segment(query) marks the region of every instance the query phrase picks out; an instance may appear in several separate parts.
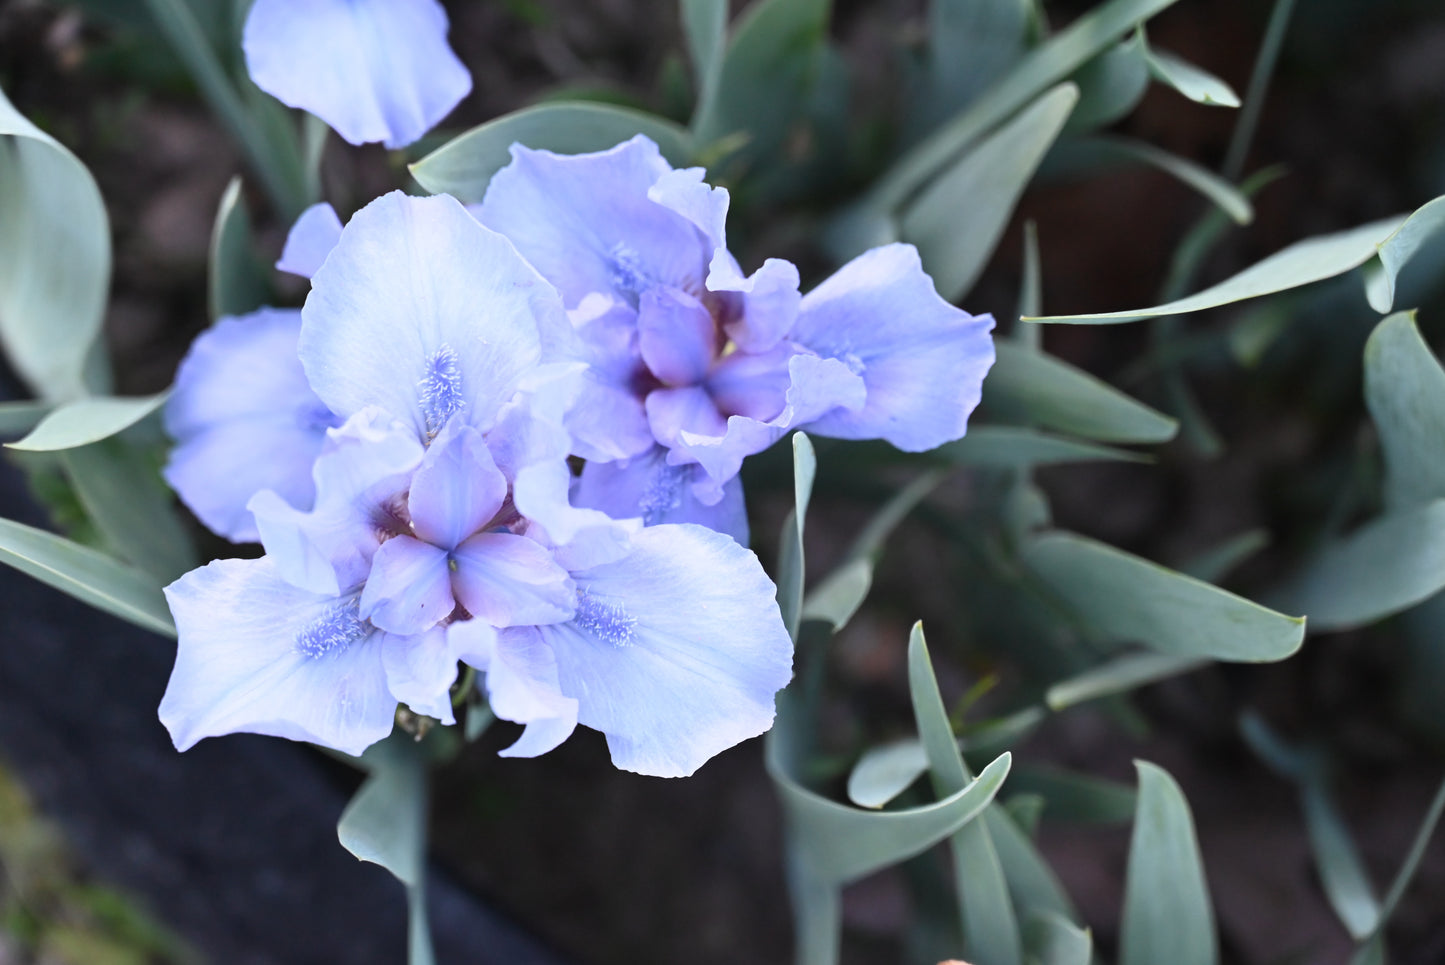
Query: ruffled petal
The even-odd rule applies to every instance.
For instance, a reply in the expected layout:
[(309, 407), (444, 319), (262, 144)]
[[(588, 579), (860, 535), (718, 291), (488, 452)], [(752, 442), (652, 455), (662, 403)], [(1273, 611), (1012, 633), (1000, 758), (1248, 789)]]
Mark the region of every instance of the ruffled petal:
[(555, 562), (550, 551), (535, 540), (506, 533), (481, 533), (467, 539), (451, 554), (457, 568), (453, 580), (457, 599), (471, 614), (497, 627), (552, 623), (571, 618), (575, 603), (574, 587), (566, 571)]
[(799, 272), (792, 263), (781, 259), (768, 259), (752, 276), (744, 277), (732, 256), (724, 250), (719, 250), (711, 262), (707, 284), (709, 291), (738, 293), (741, 297), (733, 318), (725, 324), (725, 331), (742, 351), (755, 353), (769, 351), (789, 333), (797, 318), (801, 301)]
[(452, 613), (455, 607), (448, 555), (445, 550), (408, 536), (397, 536), (383, 543), (374, 555), (370, 572), (360, 598), (360, 614), (380, 629), (402, 635), (419, 634), (433, 627)]
[(791, 677), (792, 647), (774, 599), (775, 589), (753, 554), (728, 537), (697, 526), (668, 526), (645, 528), (634, 536), (632, 553), (617, 561), (574, 573), (578, 588), (578, 613), (570, 622), (536, 628), (556, 656), (562, 694), (579, 700), (578, 721), (605, 733), (614, 763), (624, 769), (659, 776), (686, 776), (723, 749), (768, 730), (774, 717), (774, 696)]
[(703, 167), (668, 170), (648, 189), (647, 196), (651, 201), (675, 212), (690, 221), (701, 233), (710, 250), (726, 249), (725, 223), (730, 199), (727, 189), (708, 185), (704, 180), (706, 172)]
[(409, 145), (445, 117), (471, 89), (471, 77), (446, 42), (448, 23), (443, 6), (432, 0), (255, 0), (244, 28), (243, 46), (250, 75), (258, 87), (290, 106), (316, 114), (352, 145), (381, 141), (390, 149)]
[(695, 492), (696, 476), (705, 472), (698, 465), (670, 465), (667, 460), (667, 450), (659, 446), (641, 456), (623, 462), (586, 464), (573, 497), (577, 505), (599, 510), (615, 518), (640, 517), (647, 526), (669, 523), (695, 523), (729, 535), (742, 545), (748, 545), (749, 530), (741, 480), (736, 476), (722, 486), (721, 499), (710, 505), (703, 503)]
[(703, 380), (719, 348), (715, 323), (712, 316), (702, 303), (688, 293), (672, 288), (654, 288), (644, 293), (640, 300), (637, 318), (640, 352), (650, 371), (667, 386), (691, 386)]
[(428, 450), (412, 480), (408, 501), (413, 529), (419, 537), (437, 546), (452, 549), (492, 520), (502, 505), (507, 493), (507, 481), (497, 467), (481, 434), (467, 426), (456, 426), (438, 437)]
[(453, 418), (484, 431), (493, 423), (501, 406), (515, 394), (522, 378), (542, 361), (539, 325), (568, 326), (557, 292), (525, 263), (506, 239), (482, 226), (448, 195), (417, 199), (393, 191), (355, 214), (344, 230), (340, 242), (313, 279), (303, 316), (299, 355), (313, 388), (334, 410), (348, 415), (373, 404), (411, 424), (419, 438), (432, 438)]
[(566, 739), (576, 727), (578, 701), (560, 693), (556, 658), (533, 627), (518, 627), (501, 632), (486, 676), (489, 706), (499, 718), (525, 724), (527, 728), (519, 739), (499, 754), (504, 757), (534, 757), (552, 750)]
[(423, 458), (423, 448), (409, 429), (377, 409), (364, 410), (330, 433), (326, 448), (314, 464), (315, 506), (307, 512), (296, 508), (269, 489), (256, 494), (248, 504), (268, 555), (275, 561), (278, 574), (292, 584), (319, 593), (337, 593), (359, 585), (367, 576), (373, 554), (385, 536), (409, 532), (404, 495), (411, 475)]
[(329, 203), (321, 202), (308, 207), (295, 222), (287, 236), (281, 258), (274, 264), (278, 270), (310, 279), (320, 267), (339, 240), (342, 230), (342, 224), (335, 210)]
[(637, 309), (610, 296), (595, 292), (569, 313), (589, 364), (578, 398), (567, 415), (566, 425), (573, 438), (573, 451), (584, 459), (604, 461), (628, 457), (654, 445), (640, 390), (651, 378), (642, 360)]
[(220, 560), (193, 571), (165, 589), (178, 632), (177, 659), (160, 707), (160, 717), (178, 749), (186, 750), (204, 737), (240, 732), (258, 733), (317, 743), (354, 755), (391, 733), (396, 701), (388, 689), (379, 634), (358, 617), (355, 598), (314, 594), (281, 581), (269, 559), (254, 560)]
[(270, 489), (295, 506), (309, 507), (315, 494), (311, 468), (325, 441), (327, 429), (342, 422), (311, 390), (296, 354), (301, 313), (291, 310), (264, 309), (244, 316), (223, 318), (196, 339), (178, 370), (174, 387), (163, 414), (166, 430), (178, 442), (163, 473), (173, 489), (207, 527), (234, 541), (254, 541), (259, 535), (246, 503), (259, 490)]
[(883, 439), (906, 451), (924, 451), (965, 435), (968, 417), (980, 399), (982, 381), (994, 360), (991, 315), (971, 316), (941, 299), (911, 245), (895, 244), (871, 250), (848, 263), (804, 298), (792, 338), (823, 356), (841, 360), (862, 376), (867, 388), (866, 403), (855, 411), (834, 411), (810, 420), (809, 433), (848, 439)]
[(568, 156), (512, 145), (512, 162), (492, 177), (478, 215), (483, 223), (507, 236), (530, 263), (560, 290), (567, 307), (574, 307), (588, 294), (606, 291), (634, 305), (641, 293), (660, 284), (700, 292), (713, 247), (688, 217), (650, 199), (649, 190), (672, 171), (653, 141), (641, 135), (606, 151)]
[(434, 627), (424, 633), (408, 636), (383, 633), (381, 644), (382, 659), (388, 685), (393, 696), (416, 713), (433, 717), (448, 725), (455, 723), (449, 690), (457, 678), (457, 658), (450, 647), (447, 630), (442, 627)]
[(683, 434), (705, 437), (722, 436), (727, 430), (727, 423), (706, 390), (697, 386), (657, 389), (648, 395), (645, 404), (651, 430), (655, 440), (666, 446), (677, 446)]

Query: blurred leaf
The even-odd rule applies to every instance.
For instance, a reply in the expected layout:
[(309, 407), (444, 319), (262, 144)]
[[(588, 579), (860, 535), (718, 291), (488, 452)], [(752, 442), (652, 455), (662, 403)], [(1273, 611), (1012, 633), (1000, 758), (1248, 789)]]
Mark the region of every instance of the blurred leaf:
[(1346, 537), (1328, 543), (1287, 585), (1269, 597), (1271, 604), (1306, 614), (1315, 631), (1334, 631), (1363, 626), (1424, 601), (1445, 586), (1445, 500), (1436, 500), (1370, 521)]
[(1176, 782), (1166, 771), (1148, 762), (1135, 761), (1139, 776), (1139, 794), (1127, 870), (1122, 924), (1120, 965), (1215, 965), (1219, 958), (1212, 910), (1190, 809)]
[(145, 452), (119, 439), (110, 439), (65, 451), (61, 459), (82, 506), (110, 547), (119, 555), (152, 575), (163, 586), (198, 565), (189, 536), (176, 513), (171, 494)]
[(1323, 779), (1306, 783), (1301, 789), (1306, 826), (1315, 855), (1326, 896), (1345, 927), (1356, 940), (1366, 938), (1375, 927), (1379, 918), (1380, 908), (1358, 852), (1324, 785)]
[[(1019, 930), (1003, 869), (990, 834), (987, 821), (973, 821), (959, 829), (951, 838), (960, 918), (963, 928), (966, 955), (985, 965), (1009, 965), (1023, 962)], [(916, 722), (929, 765), (934, 790), (939, 798), (965, 790), (971, 777), (957, 746), (948, 715), (935, 678), (920, 622), (911, 631), (908, 653), (910, 692)]]
[(565, 154), (605, 150), (641, 132), (657, 143), (664, 157), (680, 167), (692, 158), (692, 141), (685, 129), (671, 121), (649, 114), (597, 103), (546, 103), (507, 114), (467, 131), (410, 166), (411, 174), (424, 189), (434, 194), (450, 193), (465, 203), (480, 203), (492, 176), (511, 161), (510, 148), (513, 143)]
[(1043, 427), (1105, 442), (1154, 443), (1170, 440), (1177, 430), (1177, 422), (1131, 398), (1093, 376), (1062, 361), (1000, 339), (995, 344), (997, 358), (983, 385), (984, 405), (989, 411), (1027, 420)]
[(1025, 922), (1023, 933), (1025, 947), (1031, 960), (1039, 965), (1089, 965), (1092, 957), (1092, 939), (1089, 931), (1078, 926), (1060, 914), (1047, 912), (1029, 917)]
[(1149, 74), (1142, 31), (1136, 31), (1130, 38), (1098, 55), (1081, 67), (1072, 77), (1080, 92), (1078, 107), (1068, 119), (1066, 128), (1070, 133), (1092, 130), (1106, 126), (1124, 117), (1136, 107), (1148, 86)]
[(1139, 643), (1165, 654), (1252, 662), (1280, 660), (1297, 650), (1304, 637), (1304, 620), (1279, 613), (1214, 586), (1074, 533), (1054, 532), (1036, 537), (1023, 548), (1022, 559), (1074, 612), (1089, 629), (1103, 639)]
[(797, 119), (803, 116), (822, 71), (831, 0), (761, 0), (750, 5), (736, 24), (718, 70), (717, 95), (694, 117), (693, 130), (699, 149), (738, 132), (745, 132), (749, 139), (738, 153), (750, 162), (774, 155), (785, 141)]
[(876, 558), (881, 554), (884, 542), (896, 527), (948, 474), (943, 471), (936, 470), (921, 475), (894, 495), (865, 525), (845, 555), (843, 562), (819, 582), (804, 600), (801, 619), (828, 622), (835, 633), (849, 622), (866, 597), (871, 587)]
[[(1036, 315), (1042, 312), (1042, 273), (1036, 225), (1032, 219), (1024, 223), (1023, 267), (1021, 275), (1018, 308), (1018, 315)], [(1036, 326), (1023, 325), (1015, 321), (1011, 333), (1014, 339), (1021, 341), (1035, 349), (1039, 348), (1038, 338), (1042, 330)]]
[(1192, 558), (1179, 567), (1180, 572), (1209, 583), (1216, 583), (1245, 560), (1269, 544), (1268, 531), (1261, 529), (1252, 529), (1222, 541), (1213, 548)]
[(849, 800), (861, 807), (873, 809), (882, 808), (909, 787), (928, 770), (928, 758), (920, 741), (914, 737), (869, 749), (862, 755), (850, 773), (846, 790)]
[(1045, 813), (1048, 819), (1084, 823), (1119, 824), (1128, 821), (1135, 810), (1137, 797), (1133, 789), (1113, 781), (1052, 768), (1020, 766), (1011, 776), (1011, 787), (1015, 793), (1036, 793), (1044, 797), (1047, 803)]
[(1038, 164), (1053, 143), (1078, 100), (1078, 88), (1066, 82), (1050, 90), (940, 173), (901, 214), (902, 239), (915, 244), (940, 293), (949, 301), (956, 301), (966, 294), (984, 268), (1012, 214), (1015, 204)]
[(1133, 321), (1165, 315), (1185, 314), (1299, 287), (1339, 275), (1359, 267), (1375, 255), (1377, 246), (1404, 222), (1403, 216), (1395, 216), (1342, 232), (1310, 238), (1291, 245), (1224, 281), (1188, 297), (1150, 308), (1103, 313), (1031, 317), (1027, 321), (1075, 324), (1106, 324)]
[(15, 435), (27, 433), (32, 429), (53, 409), (52, 405), (42, 402), (0, 402), (0, 436)]
[(1359, 947), (1349, 961), (1348, 965), (1386, 965), (1386, 958), (1384, 940), (1382, 935), (1376, 934), (1371, 939)]
[(785, 519), (780, 545), (777, 582), (777, 597), (785, 624), (796, 643), (801, 625), (805, 576), (805, 561), (803, 543), (803, 533), (816, 470), (816, 458), (811, 441), (804, 432), (796, 432), (792, 438), (793, 453), (795, 510)]
[(1176, 0), (1109, 0), (1074, 20), (1069, 27), (1035, 48), (961, 113), (899, 159), (865, 197), (839, 215), (831, 225), (825, 239), (832, 254), (840, 263), (878, 244), (897, 239), (895, 212), (930, 180), (983, 137), (1050, 88), (1067, 79), (1079, 67), (1137, 25), (1172, 4)]
[(905, 122), (915, 135), (923, 135), (974, 100), (987, 87), (1008, 71), (1026, 52), (1034, 10), (1032, 0), (932, 0), (928, 5), (928, 43), (920, 88), (912, 92), (904, 106), (908, 116)]
[(1400, 272), (1420, 248), (1445, 229), (1445, 195), (1430, 201), (1415, 212), (1378, 246), (1381, 270), (1375, 277), (1375, 283), (1367, 286), (1367, 297), (1372, 307), (1381, 314), (1386, 314), (1392, 309), (1395, 297), (1395, 284)]
[[(1059, 915), (1069, 920), (1077, 919), (1077, 914), (1057, 877), (1023, 829), (1008, 810), (993, 805), (985, 812), (984, 819), (998, 855), (1014, 906), (1024, 919), (1041, 913)], [(1025, 797), (1046, 808), (1048, 803), (1039, 795), (1017, 796), (1010, 801)], [(1027, 927), (1024, 940), (1027, 947)]]
[(727, 32), (728, 6), (727, 0), (680, 0), (680, 11), (689, 53), (693, 66), (697, 97), (694, 117), (699, 118), (712, 113), (720, 79)]
[(1209, 170), (1194, 162), (1136, 139), (1107, 135), (1092, 135), (1071, 140), (1060, 145), (1059, 150), (1065, 153), (1068, 164), (1084, 168), (1107, 167), (1131, 164), (1144, 164), (1162, 171), (1198, 192), (1226, 213), (1234, 223), (1242, 225), (1250, 223), (1254, 215), (1251, 203), (1242, 191)]
[(109, 389), (103, 371), (91, 368), (90, 355), (97, 350), (111, 271), (111, 234), (103, 200), (90, 172), (68, 149), (22, 117), (0, 91), (0, 247), (7, 253), (0, 261), (0, 340), (16, 372), (41, 400), (62, 401)]
[(1051, 686), (1046, 693), (1046, 702), (1052, 710), (1059, 711), (1084, 702), (1129, 691), (1145, 685), (1192, 672), (1212, 663), (1208, 658), (1162, 654), (1138, 653), (1115, 658), (1074, 677)]
[(1439, 442), (1445, 438), (1445, 372), (1421, 336), (1413, 313), (1401, 312), (1382, 320), (1370, 335), (1364, 350), (1364, 399), (1378, 433), (1386, 467), (1386, 504), (1393, 508), (1410, 508), (1445, 496), (1445, 453)]
[(1383, 900), (1377, 931), (1382, 931), (1392, 917), (1400, 901), (1410, 885), (1445, 809), (1445, 783), (1442, 783), (1433, 798), (1404, 860)]
[(434, 965), (424, 897), (427, 830), (427, 772), (422, 750), (411, 736), (400, 731), (367, 749), (361, 760), (371, 773), (341, 815), (336, 832), (341, 844), (360, 860), (376, 863), (387, 869), (407, 887), (409, 912), (408, 965)]
[(1234, 108), (1240, 107), (1241, 103), (1233, 89), (1221, 79), (1169, 52), (1146, 47), (1145, 52), (1150, 72), (1155, 79), (1172, 88), (1196, 103)]
[(1114, 460), (1132, 462), (1150, 462), (1149, 457), (1143, 454), (1051, 435), (1027, 428), (1007, 426), (976, 426), (970, 428), (965, 438), (938, 447), (932, 454), (960, 465), (981, 467), (1022, 469), (1038, 465), (1050, 465), (1086, 461)]
[(106, 555), (53, 534), (7, 519), (0, 519), (0, 561), (17, 569), (90, 605), (156, 633), (173, 637), (176, 632), (158, 583), (153, 578)]
[(46, 415), (32, 431), (19, 441), (5, 444), (10, 448), (29, 451), (58, 451), (87, 445), (111, 437), (143, 419), (161, 406), (169, 395), (168, 390), (153, 396), (132, 398), (102, 397), (83, 398), (60, 406)]
[(212, 230), (209, 255), (209, 307), (212, 320), (229, 315), (242, 315), (265, 305), (269, 299), (269, 285), (253, 245), (250, 220), (244, 202), (240, 175), (232, 178), (223, 194)]

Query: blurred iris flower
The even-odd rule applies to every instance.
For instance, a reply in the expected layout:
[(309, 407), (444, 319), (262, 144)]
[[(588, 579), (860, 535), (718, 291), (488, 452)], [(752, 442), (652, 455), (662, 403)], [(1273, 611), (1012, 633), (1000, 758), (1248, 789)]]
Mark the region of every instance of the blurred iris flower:
[[(771, 726), (775, 694), (790, 678), (792, 649), (768, 580), (754, 555), (723, 534), (693, 525), (638, 526), (569, 503), (567, 407), (579, 397), (586, 367), (559, 295), (508, 243), (447, 196), (417, 200), (395, 192), (358, 211), (324, 259), (301, 259), (314, 276), (295, 344), (306, 385), (337, 423), (323, 432), (308, 493), (261, 490), (246, 503), (267, 554), (256, 560), (217, 560), (166, 588), (179, 636), (177, 661), (159, 713), (181, 750), (207, 736), (246, 731), (312, 741), (354, 754), (390, 733), (397, 702), (449, 723), (458, 660), (481, 670), (493, 711), (527, 727), (507, 754), (530, 757), (555, 747), (580, 723), (603, 731), (618, 767), (659, 776), (687, 775), (716, 753)], [(175, 394), (170, 423), (206, 422), (195, 401), (248, 395), (247, 378), (221, 379), (222, 368), (187, 360), (204, 391)], [(227, 463), (195, 459), (186, 487), (226, 486)], [(248, 435), (223, 426), (254, 461), (267, 459), (267, 424)]]
[(788, 261), (769, 259), (747, 276), (726, 247), (727, 190), (704, 184), (702, 168), (673, 169), (650, 139), (640, 135), (605, 152), (568, 156), (513, 145), (511, 163), (494, 176), (476, 213), (481, 222), (507, 236), (527, 260), (560, 291), (590, 366), (568, 422), (576, 455), (586, 458), (575, 501), (619, 517), (641, 517), (645, 523), (699, 522), (747, 541), (747, 525), (738, 473), (743, 461), (796, 428), (841, 439), (883, 439), (906, 451), (924, 451), (962, 436), (994, 357), (991, 316), (971, 316), (941, 299), (911, 245), (892, 243), (850, 261), (806, 296), (799, 292), (799, 271)]
[(248, 72), (257, 86), (287, 105), (313, 113), (353, 145), (380, 141), (393, 150), (413, 143), (450, 113), (471, 90), (471, 76), (447, 43), (448, 19), (438, 0), (255, 0), (243, 30), (243, 46)]

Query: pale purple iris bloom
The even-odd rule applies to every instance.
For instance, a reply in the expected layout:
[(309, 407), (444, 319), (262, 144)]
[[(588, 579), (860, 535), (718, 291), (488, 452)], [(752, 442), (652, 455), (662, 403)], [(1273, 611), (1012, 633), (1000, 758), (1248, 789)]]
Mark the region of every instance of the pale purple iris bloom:
[(746, 540), (746, 524), (737, 474), (745, 458), (764, 449), (795, 428), (842, 439), (883, 439), (906, 451), (924, 451), (962, 436), (994, 357), (991, 316), (970, 316), (940, 298), (911, 245), (879, 247), (850, 262), (806, 296), (800, 294), (798, 270), (786, 261), (771, 259), (746, 277), (726, 247), (727, 191), (704, 184), (702, 169), (673, 170), (651, 141), (641, 135), (608, 151), (567, 157), (514, 145), (511, 163), (493, 178), (476, 216), (485, 224), (505, 234), (542, 275), (559, 288), (591, 365), (579, 400), (568, 419), (576, 454), (588, 460), (574, 496), (579, 504), (654, 523), (696, 521)]
[(580, 723), (604, 731), (617, 766), (650, 774), (686, 775), (724, 748), (768, 729), (775, 695), (791, 674), (791, 648), (769, 583), (755, 557), (726, 536), (695, 526), (638, 527), (568, 503), (566, 407), (578, 394), (582, 367), (560, 297), (502, 236), (482, 227), (454, 200), (392, 194), (359, 211), (316, 266), (299, 336), (299, 360), (312, 391), (344, 424), (327, 432), (312, 471), (314, 499), (303, 504), (266, 490), (248, 500), (267, 554), (259, 560), (218, 560), (166, 588), (179, 636), (177, 660), (160, 715), (182, 750), (207, 736), (246, 731), (310, 740), (354, 754), (390, 733), (397, 702), (451, 723), (450, 689), (460, 660), (481, 670), (494, 712), (528, 727), (506, 754), (532, 756), (555, 747)]
[(244, 27), (243, 44), (248, 71), (256, 85), (287, 105), (315, 114), (352, 145), (381, 141), (389, 148), (401, 148), (414, 142), (446, 116), (471, 91), (471, 76), (447, 43), (448, 22), (444, 8), (435, 0), (255, 0)]

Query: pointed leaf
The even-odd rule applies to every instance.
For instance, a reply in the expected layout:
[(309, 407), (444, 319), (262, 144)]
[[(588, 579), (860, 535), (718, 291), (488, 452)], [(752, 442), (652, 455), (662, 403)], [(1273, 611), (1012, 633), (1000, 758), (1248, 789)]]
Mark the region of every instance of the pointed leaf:
[(641, 132), (657, 143), (663, 155), (675, 165), (686, 165), (692, 154), (691, 138), (685, 129), (663, 118), (630, 109), (594, 103), (546, 103), (507, 114), (465, 132), (410, 166), (411, 173), (422, 187), (433, 194), (452, 194), (465, 203), (480, 202), (493, 174), (510, 163), (510, 146), (514, 143), (564, 154), (605, 150)]
[(1085, 372), (1043, 353), (1031, 351), (1004, 339), (995, 342), (996, 360), (983, 385), (984, 407), (989, 411), (1029, 421), (1046, 428), (1107, 442), (1152, 443), (1168, 441), (1177, 431), (1177, 422), (1133, 399)]
[(1253, 220), (1254, 212), (1248, 197), (1232, 184), (1199, 164), (1139, 140), (1119, 136), (1097, 135), (1067, 142), (1068, 163), (1085, 167), (1131, 164), (1144, 164), (1168, 174), (1199, 193), (1217, 206), (1236, 224), (1245, 225)]
[(173, 637), (176, 631), (159, 585), (150, 577), (106, 555), (55, 535), (8, 519), (0, 519), (0, 561), (13, 567), (88, 604), (156, 633)]
[(728, 11), (728, 0), (680, 0), (680, 10), (689, 53), (693, 65), (697, 104), (693, 116), (700, 117), (711, 113), (721, 75), (722, 61), (725, 46)]
[(1397, 509), (1410, 507), (1445, 497), (1445, 454), (1438, 442), (1445, 437), (1445, 372), (1421, 336), (1412, 313), (1398, 313), (1380, 321), (1366, 343), (1364, 357), (1364, 389), (1366, 405), (1377, 428), (1386, 466), (1386, 504)]
[(7, 254), (0, 262), (0, 341), (15, 370), (39, 398), (53, 402), (108, 389), (87, 368), (99, 337), (111, 271), (110, 227), (100, 192), (89, 171), (72, 153), (23, 117), (0, 91), (0, 246)]
[(1298, 649), (1304, 637), (1304, 620), (1276, 612), (1234, 594), (1096, 541), (1068, 533), (1057, 532), (1036, 537), (1023, 549), (1022, 560), (1074, 611), (1085, 626), (1102, 639), (1141, 643), (1164, 654), (1252, 662), (1281, 660)]
[(1089, 931), (1080, 927), (1058, 913), (1045, 912), (1026, 919), (1023, 934), (1025, 945), (1031, 959), (1041, 965), (1089, 965), (1092, 955), (1092, 939)]
[(921, 742), (915, 738), (908, 738), (866, 750), (850, 773), (847, 784), (847, 794), (850, 801), (861, 807), (873, 809), (882, 808), (909, 787), (928, 770), (928, 758)]
[(1358, 851), (1322, 780), (1309, 780), (1301, 789), (1305, 820), (1324, 890), (1335, 912), (1355, 940), (1366, 938), (1378, 926), (1380, 907)]
[(1400, 272), (1420, 248), (1445, 229), (1445, 195), (1434, 199), (1416, 211), (1397, 229), (1378, 246), (1381, 269), (1375, 284), (1366, 289), (1371, 306), (1381, 314), (1387, 313), (1393, 308), (1396, 281)]
[(793, 435), (795, 509), (785, 521), (780, 544), (777, 583), (777, 597), (784, 622), (796, 643), (802, 617), (805, 566), (803, 537), (806, 515), (816, 472), (816, 456), (810, 439), (804, 432), (798, 432)]
[(981, 467), (1022, 469), (1042, 465), (1052, 465), (1085, 461), (1114, 460), (1132, 462), (1148, 462), (1149, 458), (1143, 454), (1051, 435), (1027, 428), (1007, 426), (977, 426), (971, 428), (965, 438), (938, 447), (933, 454), (960, 465)]
[(1269, 597), (1270, 604), (1307, 615), (1312, 628), (1318, 631), (1346, 630), (1365, 625), (1420, 603), (1445, 587), (1445, 500), (1436, 500), (1370, 521), (1346, 537), (1332, 542), (1319, 552), (1287, 586)]
[(1404, 216), (1396, 216), (1337, 233), (1314, 237), (1292, 244), (1223, 282), (1181, 299), (1149, 308), (1102, 313), (1031, 317), (1027, 321), (1075, 324), (1104, 324), (1126, 322), (1161, 316), (1192, 313), (1239, 301), (1300, 287), (1340, 275), (1359, 267), (1374, 256), (1378, 246), (1404, 222)]
[[(965, 938), (965, 951), (970, 957), (997, 965), (1022, 962), (1022, 950), (1017, 922), (1001, 864), (986, 821), (976, 821), (962, 827), (951, 839), (961, 922)], [(935, 793), (940, 797), (959, 792), (967, 786), (970, 775), (957, 746), (950, 720), (939, 691), (920, 624), (913, 625), (908, 652), (910, 691), (916, 721), (928, 761)]]
[(1056, 139), (1079, 98), (1078, 88), (1067, 82), (1051, 89), (942, 172), (902, 214), (902, 238), (918, 247), (925, 266), (943, 296), (953, 302), (965, 295), (985, 266), (1011, 216), (1018, 199), (1045, 154)]
[(111, 437), (135, 424), (159, 408), (169, 396), (169, 390), (152, 396), (131, 398), (99, 396), (80, 399), (60, 406), (47, 414), (32, 431), (19, 441), (5, 444), (10, 448), (31, 451), (55, 451), (77, 448)]
[(232, 178), (222, 196), (212, 231), (209, 255), (209, 307), (212, 321), (227, 315), (243, 315), (265, 305), (269, 299), (269, 286), (253, 245), (250, 219), (244, 203), (242, 180), (239, 175)]
[[(1071, 921), (1077, 919), (1078, 915), (1058, 879), (1029, 836), (1008, 810), (994, 806), (985, 811), (984, 818), (999, 858), (1014, 906), (1022, 917), (1041, 914), (1056, 915)], [(1041, 797), (1032, 794), (1029, 799), (1037, 801), (1044, 807), (1048, 806)], [(1028, 932), (1025, 926), (1025, 945)], [(1010, 804), (1018, 799), (1010, 798)]]
[(1052, 685), (1046, 693), (1046, 704), (1056, 712), (1086, 701), (1130, 691), (1135, 688), (1194, 671), (1212, 663), (1208, 658), (1162, 654), (1142, 653), (1125, 655), (1108, 661), (1065, 681)]
[(1121, 940), (1120, 965), (1215, 965), (1219, 958), (1212, 910), (1192, 817), (1186, 799), (1171, 775), (1149, 762), (1135, 761), (1139, 776), (1139, 794), (1127, 868)]
[(1146, 54), (1150, 71), (1155, 79), (1169, 86), (1196, 103), (1234, 108), (1240, 107), (1241, 103), (1238, 96), (1227, 83), (1204, 70), (1167, 51), (1150, 48)]

